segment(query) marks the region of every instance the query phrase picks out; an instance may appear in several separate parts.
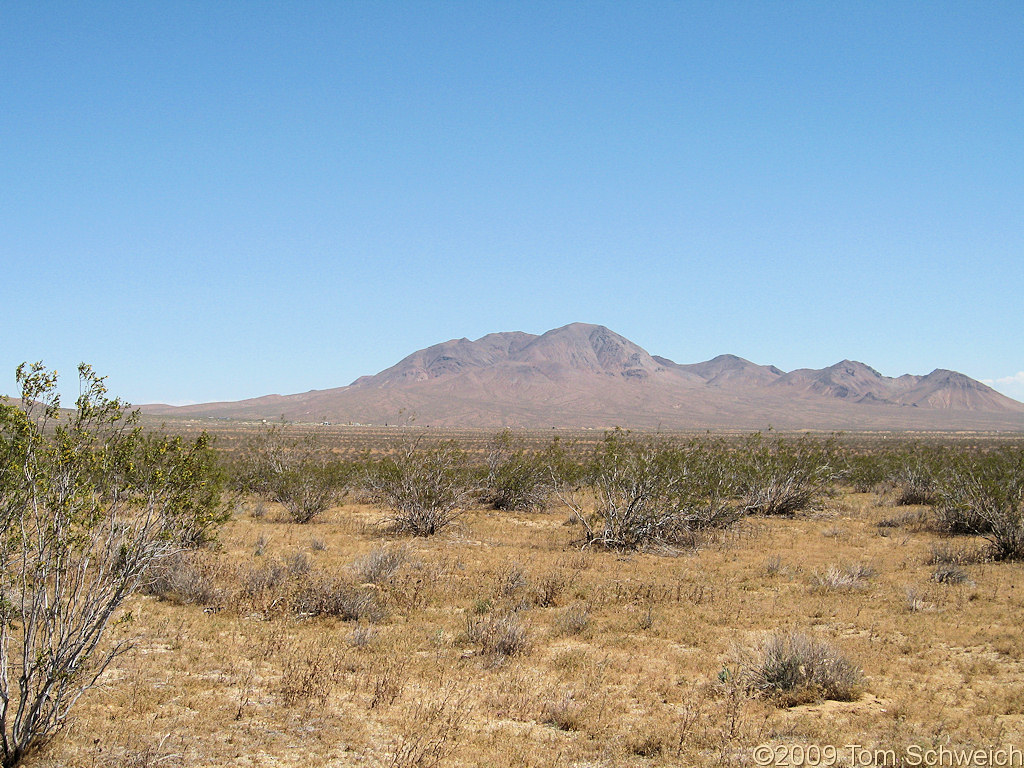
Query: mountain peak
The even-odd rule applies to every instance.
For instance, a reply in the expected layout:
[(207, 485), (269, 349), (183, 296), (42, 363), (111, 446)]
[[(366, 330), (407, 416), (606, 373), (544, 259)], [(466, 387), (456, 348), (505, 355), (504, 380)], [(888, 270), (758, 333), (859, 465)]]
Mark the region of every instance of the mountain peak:
[(1024, 406), (955, 371), (937, 369), (925, 376), (886, 377), (863, 363), (847, 359), (823, 369), (801, 369), (785, 373), (773, 366), (760, 365), (733, 354), (722, 354), (704, 362), (684, 365), (654, 355), (603, 325), (575, 322), (538, 335), (516, 331), (492, 333), (475, 340), (456, 338), (421, 349), (376, 375), (360, 377), (350, 386), (295, 395), (258, 398), (237, 403), (202, 404), (177, 408), (148, 406), (148, 413), (246, 418), (286, 418), (299, 421), (329, 421), (374, 424), (394, 423), (404, 413), (416, 413), (418, 423), (438, 426), (611, 427), (682, 429), (723, 427), (762, 429), (768, 424), (790, 429), (1024, 429)]

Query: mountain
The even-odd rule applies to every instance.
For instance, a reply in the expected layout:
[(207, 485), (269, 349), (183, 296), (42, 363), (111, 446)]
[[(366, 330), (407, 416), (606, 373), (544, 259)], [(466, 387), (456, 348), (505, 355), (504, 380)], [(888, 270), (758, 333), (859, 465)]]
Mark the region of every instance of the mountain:
[(413, 415), (419, 425), (474, 427), (626, 427), (673, 429), (762, 429), (770, 425), (781, 429), (1024, 430), (1024, 405), (962, 374), (940, 369), (924, 376), (885, 377), (861, 362), (845, 360), (820, 370), (800, 369), (788, 372), (726, 354), (701, 363), (681, 364), (651, 354), (633, 342), (601, 325), (575, 323), (537, 335), (520, 332), (492, 333), (474, 341), (462, 337), (419, 350), (378, 374), (360, 377), (349, 386), (285, 396), (273, 395), (236, 402), (183, 406), (147, 405), (142, 410), (153, 415), (306, 421), (372, 424), (404, 423)]

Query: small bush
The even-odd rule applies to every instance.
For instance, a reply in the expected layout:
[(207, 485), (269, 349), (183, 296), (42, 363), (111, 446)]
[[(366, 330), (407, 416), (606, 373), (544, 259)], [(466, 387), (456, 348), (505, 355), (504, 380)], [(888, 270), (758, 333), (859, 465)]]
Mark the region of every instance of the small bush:
[(370, 468), (366, 478), (367, 486), (376, 500), (391, 511), (390, 523), (396, 532), (420, 536), (430, 536), (440, 532), (459, 515), (472, 493), (467, 453), (452, 440), (422, 449), (415, 440), (403, 446), (393, 455), (381, 459)]
[(523, 594), (529, 585), (529, 580), (525, 573), (520, 566), (514, 564), (507, 567), (499, 576), (497, 590), (500, 597), (507, 599), (514, 599)]
[(822, 441), (806, 436), (796, 439), (777, 438), (768, 440), (759, 432), (749, 437), (734, 459), (736, 475), (739, 479), (744, 511), (749, 514), (773, 515), (790, 515), (816, 505), (830, 492), (841, 475), (838, 466), (838, 444), (834, 439)]
[(375, 623), (382, 621), (387, 613), (375, 589), (355, 585), (339, 578), (321, 577), (302, 583), (296, 590), (290, 601), (290, 608), (292, 613), (313, 617), (331, 617), (346, 621), (360, 621)]
[(333, 460), (331, 452), (316, 432), (300, 435), (291, 431), (284, 424), (275, 424), (265, 428), (247, 442), (235, 467), (235, 483), (239, 491), (268, 497), (282, 504), (295, 522), (309, 523), (341, 499), (347, 485), (349, 470)]
[(569, 586), (572, 580), (559, 571), (551, 571), (536, 581), (530, 596), (530, 602), (537, 607), (548, 608), (556, 606), (561, 596)]
[(971, 547), (939, 543), (930, 545), (929, 553), (925, 560), (926, 565), (953, 565), (960, 566), (975, 563), (981, 559), (979, 551), (975, 548)]
[(285, 656), (280, 684), (280, 693), (284, 704), (290, 708), (300, 704), (317, 704), (322, 707), (326, 706), (332, 693), (342, 676), (342, 659), (334, 649), (322, 643), (313, 643), (293, 649)]
[(937, 499), (937, 489), (934, 475), (924, 467), (906, 467), (893, 479), (896, 487), (895, 505), (899, 506), (920, 505), (933, 505)]
[(465, 635), (466, 641), (479, 646), (482, 654), (499, 663), (506, 658), (528, 654), (531, 648), (528, 630), (516, 613), (509, 612), (498, 615), (487, 615), (480, 617), (468, 616)]
[(142, 592), (171, 602), (205, 606), (217, 603), (221, 596), (221, 591), (216, 587), (210, 566), (198, 552), (180, 552), (156, 562), (151, 568), (142, 586)]
[(571, 690), (564, 690), (554, 697), (544, 701), (540, 709), (540, 722), (550, 725), (559, 730), (566, 731), (577, 731), (582, 729), (583, 725), (582, 711), (583, 707)]
[(968, 579), (968, 575), (964, 569), (956, 565), (951, 565), (947, 564), (936, 567), (932, 574), (932, 580), (941, 584), (960, 584), (965, 583)]
[(364, 556), (355, 561), (350, 567), (358, 582), (379, 585), (389, 580), (408, 559), (408, 551), (405, 547), (385, 546), (377, 546)]
[(853, 701), (861, 694), (862, 671), (828, 644), (800, 632), (776, 632), (766, 638), (752, 655), (747, 654), (741, 669), (742, 678), (750, 691), (777, 700), (781, 705), (788, 706), (820, 700)]
[(831, 566), (825, 573), (816, 572), (812, 578), (812, 586), (819, 591), (847, 591), (865, 589), (868, 581), (874, 574), (874, 569), (864, 564), (853, 564), (842, 566)]
[(579, 635), (583, 633), (591, 626), (591, 613), (590, 606), (585, 603), (575, 603), (565, 608), (556, 621), (556, 628), (559, 633), (565, 635)]

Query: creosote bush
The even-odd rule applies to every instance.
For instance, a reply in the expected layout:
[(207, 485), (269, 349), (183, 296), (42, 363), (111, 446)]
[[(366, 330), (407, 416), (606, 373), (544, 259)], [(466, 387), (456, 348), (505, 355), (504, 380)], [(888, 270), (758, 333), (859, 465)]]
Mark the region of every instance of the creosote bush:
[(527, 512), (541, 511), (545, 508), (552, 490), (549, 468), (544, 454), (531, 453), (516, 443), (511, 431), (505, 430), (494, 437), (487, 459), (487, 472), (484, 484), (483, 500), (496, 509)]
[(789, 515), (815, 506), (830, 493), (840, 476), (837, 439), (833, 438), (823, 441), (806, 435), (795, 439), (781, 437), (769, 438), (759, 432), (749, 436), (740, 450), (734, 455), (735, 469), (745, 512), (750, 514), (771, 515)]
[(71, 412), (60, 411), (56, 374), (39, 364), (19, 366), (15, 375), (23, 391), (20, 405), (0, 401), (0, 599), (0, 759), (5, 767), (16, 765), (32, 750), (44, 744), (66, 725), (72, 708), (127, 644), (123, 641), (100, 645), (121, 604), (143, 584), (152, 565), (185, 547), (209, 539), (225, 514), (207, 436), (190, 441), (141, 432), (137, 412), (128, 412), (119, 399), (108, 399), (103, 381), (85, 364), (79, 366), (80, 396)]
[(420, 441), (411, 441), (404, 444), (393, 454), (380, 459), (369, 467), (365, 482), (376, 501), (391, 511), (389, 521), (395, 532), (421, 536), (430, 536), (438, 533), (450, 524), (461, 512), (472, 495), (469, 460), (466, 452), (453, 441), (447, 441), (421, 448)]
[(621, 430), (606, 433), (584, 465), (583, 477), (593, 494), (589, 503), (576, 494), (577, 489), (561, 483), (559, 494), (584, 529), (584, 545), (616, 549), (661, 549), (693, 545), (702, 531), (728, 526), (739, 517), (730, 499), (733, 490), (731, 474), (723, 457), (723, 447), (716, 441), (695, 441), (682, 443), (659, 437), (635, 436)]
[(264, 496), (283, 505), (295, 522), (308, 523), (338, 502), (346, 490), (349, 472), (347, 467), (334, 460), (330, 451), (318, 434), (313, 432), (302, 435), (290, 433), (285, 424), (273, 424), (265, 427), (246, 444), (236, 468), (236, 481), (241, 491)]
[(989, 542), (991, 558), (998, 560), (1024, 560), (1024, 449), (1018, 446), (1005, 448), (981, 454), (962, 454), (955, 457), (939, 485), (939, 499), (935, 509), (937, 523), (941, 530), (953, 534), (975, 534), (984, 536)]
[(827, 643), (800, 632), (775, 632), (764, 639), (755, 651), (740, 651), (742, 680), (750, 691), (774, 699), (784, 707), (821, 700), (852, 701), (859, 697), (862, 685), (862, 671)]

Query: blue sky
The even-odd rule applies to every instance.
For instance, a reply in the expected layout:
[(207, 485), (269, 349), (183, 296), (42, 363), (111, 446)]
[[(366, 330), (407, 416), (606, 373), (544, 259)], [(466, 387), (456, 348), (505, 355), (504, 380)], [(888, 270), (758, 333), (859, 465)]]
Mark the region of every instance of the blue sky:
[(622, 2), (28, 3), (0, 0), (0, 391), (13, 392), (16, 363), (39, 358), (66, 375), (83, 359), (108, 376), (111, 390), (135, 403), (208, 401), (341, 386), (434, 342), (504, 330), (544, 331), (576, 320), (604, 324), (655, 353), (686, 363), (729, 352), (789, 370), (858, 358), (890, 376), (952, 367), (1024, 399), (1024, 3), (1014, 2)]

